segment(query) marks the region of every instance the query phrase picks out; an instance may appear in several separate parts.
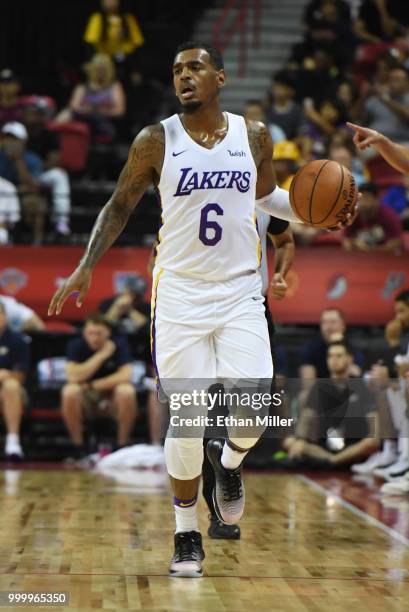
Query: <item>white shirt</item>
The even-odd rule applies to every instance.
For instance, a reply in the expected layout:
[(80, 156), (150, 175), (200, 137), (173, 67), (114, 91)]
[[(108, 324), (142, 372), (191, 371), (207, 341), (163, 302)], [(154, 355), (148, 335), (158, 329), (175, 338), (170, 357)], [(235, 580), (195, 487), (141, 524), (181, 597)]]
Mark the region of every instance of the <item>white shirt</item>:
[(9, 296), (0, 295), (0, 300), (4, 306), (8, 325), (13, 331), (21, 331), (25, 323), (35, 315), (34, 311), (28, 307)]

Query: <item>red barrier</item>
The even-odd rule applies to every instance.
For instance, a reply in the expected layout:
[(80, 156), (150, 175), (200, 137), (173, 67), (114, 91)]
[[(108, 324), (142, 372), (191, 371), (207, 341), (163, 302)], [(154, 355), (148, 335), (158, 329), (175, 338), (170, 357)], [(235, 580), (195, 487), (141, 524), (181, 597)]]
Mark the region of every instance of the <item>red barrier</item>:
[[(269, 301), (271, 308), (277, 321), (284, 323), (316, 323), (323, 307), (335, 306), (345, 311), (349, 324), (375, 325), (383, 324), (391, 317), (393, 310), (393, 299), (397, 292), (409, 286), (409, 252), (399, 257), (385, 254), (349, 253), (334, 247), (298, 248), (294, 266), (288, 277), (290, 288), (288, 297), (282, 302)], [(48, 303), (60, 279), (66, 277), (73, 270), (83, 253), (83, 248), (65, 247), (2, 247), (0, 251), (0, 292), (14, 297), (35, 309), (41, 316), (45, 317)], [(76, 309), (73, 297), (68, 300), (63, 312), (63, 319), (74, 320), (82, 319), (85, 314), (96, 309), (101, 300), (115, 293), (118, 286), (127, 274), (137, 272), (147, 277), (146, 269), (150, 251), (145, 248), (114, 248), (107, 253), (94, 271), (92, 286), (82, 309)], [(145, 298), (149, 300), (150, 282)], [(271, 251), (269, 257), (271, 265), (273, 256)]]

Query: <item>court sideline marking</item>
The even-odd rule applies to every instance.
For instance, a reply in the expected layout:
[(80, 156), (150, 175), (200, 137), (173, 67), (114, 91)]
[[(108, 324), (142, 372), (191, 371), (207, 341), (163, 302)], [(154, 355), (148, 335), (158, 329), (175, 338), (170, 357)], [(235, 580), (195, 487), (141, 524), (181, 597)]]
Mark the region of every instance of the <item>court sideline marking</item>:
[(409, 548), (409, 539), (386, 525), (377, 519), (365, 512), (361, 510), (335, 493), (332, 492), (321, 485), (317, 484), (314, 480), (304, 475), (299, 475), (296, 477), (308, 486), (327, 498), (331, 496), (333, 498), (343, 507), (347, 509), (368, 523), (380, 529), (391, 537), (397, 540), (404, 545)]

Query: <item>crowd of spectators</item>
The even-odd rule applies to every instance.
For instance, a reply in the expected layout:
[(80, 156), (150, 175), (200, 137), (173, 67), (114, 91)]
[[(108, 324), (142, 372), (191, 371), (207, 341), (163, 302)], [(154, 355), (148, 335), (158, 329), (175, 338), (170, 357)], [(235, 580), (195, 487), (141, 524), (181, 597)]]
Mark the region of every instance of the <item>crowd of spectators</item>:
[[(264, 100), (251, 100), (246, 109), (268, 123), (274, 142), (291, 141), (300, 153), (290, 155), (293, 163), (292, 174), (298, 167), (315, 158), (327, 158), (336, 160), (350, 168), (360, 186), (365, 185), (365, 204), (371, 199), (371, 210), (365, 205), (365, 218), (355, 232), (366, 237), (346, 235), (344, 240), (339, 235), (339, 244), (347, 248), (381, 248), (398, 253), (404, 244), (402, 229), (408, 228), (408, 180), (394, 171), (371, 150), (358, 154), (352, 144), (351, 134), (345, 124), (347, 120), (357, 122), (379, 131), (401, 144), (409, 144), (409, 12), (403, 0), (365, 0), (353, 2), (342, 0), (312, 0), (305, 8), (303, 20), (304, 39), (295, 45), (285, 65), (272, 78), (271, 89)], [(321, 241), (322, 232), (306, 227), (294, 227), (298, 243), (315, 245)], [(279, 177), (282, 172), (282, 161), (278, 160), (275, 165)], [(363, 231), (369, 224), (378, 228), (372, 232)]]
[[(124, 11), (119, 0), (101, 0), (99, 11), (90, 15), (83, 34), (83, 64), (78, 67), (78, 77), (82, 80), (74, 85), (66, 104), (58, 109), (55, 99), (32, 92), (22, 96), (21, 77), (8, 67), (0, 68), (0, 244), (11, 244), (15, 241), (40, 245), (47, 239), (48, 243), (69, 243), (71, 230), (71, 180), (81, 178), (113, 179), (118, 167), (122, 162), (123, 150), (140, 126), (135, 118), (142, 101), (140, 93), (143, 84), (146, 92), (149, 88), (140, 69), (138, 51), (144, 44), (144, 37), (135, 15)], [(149, 111), (156, 106), (144, 104), (144, 111), (139, 113), (142, 119), (150, 120)], [(75, 143), (72, 134), (78, 135)], [(128, 97), (130, 104), (126, 113)], [(119, 163), (112, 163), (116, 157)]]

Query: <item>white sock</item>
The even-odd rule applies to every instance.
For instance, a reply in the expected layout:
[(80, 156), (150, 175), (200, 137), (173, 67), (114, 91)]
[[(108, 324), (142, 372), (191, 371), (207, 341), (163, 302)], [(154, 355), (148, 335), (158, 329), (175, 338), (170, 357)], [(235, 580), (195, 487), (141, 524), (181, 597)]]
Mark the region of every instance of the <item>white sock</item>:
[(12, 433), (8, 433), (6, 437), (6, 445), (20, 445), (20, 441), (19, 434)]
[(389, 440), (389, 439), (383, 441), (383, 451), (386, 455), (387, 454), (391, 453), (396, 454), (397, 446), (397, 444), (395, 440)]
[(179, 504), (184, 504), (183, 500), (177, 500), (177, 504), (174, 503), (174, 507), (176, 524), (176, 528), (175, 533), (184, 532), (188, 532), (193, 530), (199, 532), (198, 520), (197, 513), (197, 499), (194, 504), (187, 507), (183, 507)]
[(228, 469), (234, 469), (240, 466), (240, 465), (249, 451), (241, 452), (237, 451), (233, 449), (225, 442), (223, 448), (221, 459), (222, 466)]

